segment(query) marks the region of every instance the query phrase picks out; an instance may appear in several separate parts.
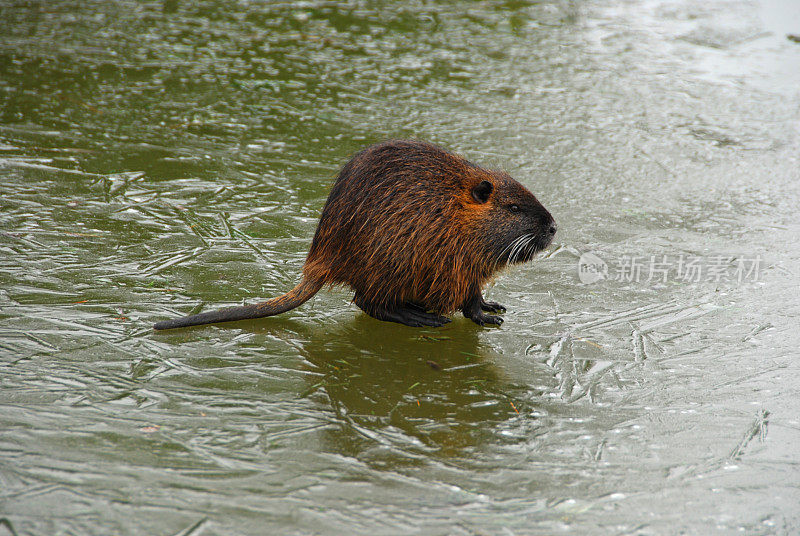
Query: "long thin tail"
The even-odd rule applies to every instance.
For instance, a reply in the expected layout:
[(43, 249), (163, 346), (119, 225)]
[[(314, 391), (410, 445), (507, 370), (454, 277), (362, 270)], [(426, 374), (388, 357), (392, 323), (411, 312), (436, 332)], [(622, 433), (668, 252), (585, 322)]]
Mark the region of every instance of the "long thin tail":
[(152, 327), (156, 330), (161, 330), (207, 324), (258, 318), (276, 315), (298, 307), (317, 293), (322, 287), (323, 283), (305, 278), (293, 289), (284, 295), (256, 304), (227, 308), (159, 322)]

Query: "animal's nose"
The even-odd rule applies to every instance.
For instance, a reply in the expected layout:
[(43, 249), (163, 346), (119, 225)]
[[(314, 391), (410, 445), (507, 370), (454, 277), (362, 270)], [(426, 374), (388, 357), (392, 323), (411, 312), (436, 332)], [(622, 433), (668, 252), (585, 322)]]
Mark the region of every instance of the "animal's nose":
[(557, 231), (558, 227), (556, 223), (554, 222), (553, 221), (550, 225), (548, 230), (551, 235), (555, 235), (555, 234)]

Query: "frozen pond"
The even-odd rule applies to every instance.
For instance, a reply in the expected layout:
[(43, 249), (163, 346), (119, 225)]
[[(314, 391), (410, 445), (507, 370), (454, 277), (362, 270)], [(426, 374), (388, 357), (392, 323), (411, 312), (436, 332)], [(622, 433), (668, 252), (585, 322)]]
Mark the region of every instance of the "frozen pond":
[[(279, 3), (249, 1), (69, 2), (0, 2), (0, 487), (0, 535), (226, 535), (797, 534), (800, 530), (800, 217), (800, 44), (786, 36), (800, 33), (800, 3), (771, 1), (554, 1)], [(560, 223), (556, 242), (540, 260), (503, 272), (484, 295), (509, 307), (502, 328), (480, 328), (459, 314), (442, 329), (419, 329), (379, 322), (361, 313), (345, 289), (324, 291), (299, 309), (269, 319), (156, 333), (151, 323), (192, 312), (277, 296), (294, 287), (334, 175), (351, 154), (371, 143), (396, 136), (434, 141), (488, 167), (503, 168), (534, 192)]]

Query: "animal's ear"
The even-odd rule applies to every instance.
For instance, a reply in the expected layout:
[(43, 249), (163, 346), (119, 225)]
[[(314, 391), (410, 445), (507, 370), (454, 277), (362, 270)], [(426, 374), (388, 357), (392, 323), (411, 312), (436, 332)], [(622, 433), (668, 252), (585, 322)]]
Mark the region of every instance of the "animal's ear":
[(494, 188), (492, 184), (489, 181), (483, 180), (474, 187), (471, 192), (473, 197), (477, 202), (481, 203), (485, 203), (488, 201), (491, 194)]

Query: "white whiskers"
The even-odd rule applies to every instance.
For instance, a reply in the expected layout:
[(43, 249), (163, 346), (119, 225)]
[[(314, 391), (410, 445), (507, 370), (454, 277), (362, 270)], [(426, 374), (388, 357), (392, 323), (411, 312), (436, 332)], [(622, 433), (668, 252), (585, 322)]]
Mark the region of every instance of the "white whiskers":
[(497, 257), (495, 262), (495, 266), (501, 261), (504, 255), (508, 252), (507, 262), (510, 264), (516, 262), (526, 249), (536, 238), (536, 234), (527, 234), (519, 236), (515, 239), (507, 246), (503, 249)]

